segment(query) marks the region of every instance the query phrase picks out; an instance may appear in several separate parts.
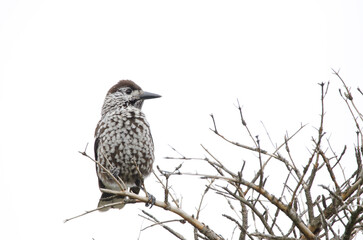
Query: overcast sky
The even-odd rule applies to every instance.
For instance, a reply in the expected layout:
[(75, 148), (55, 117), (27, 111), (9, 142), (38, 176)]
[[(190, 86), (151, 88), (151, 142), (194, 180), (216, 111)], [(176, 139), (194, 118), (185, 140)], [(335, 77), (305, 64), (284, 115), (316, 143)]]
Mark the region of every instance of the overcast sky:
[[(248, 144), (252, 144), (240, 124), (235, 104), (238, 97), (250, 127), (268, 149), (269, 141), (261, 124), (262, 120), (275, 143), (281, 143), (286, 132), (292, 133), (302, 123), (308, 123), (300, 150), (306, 153), (311, 144), (309, 136), (319, 124), (320, 89), (317, 83), (331, 81), (327, 102), (327, 131), (331, 131), (332, 141), (340, 152), (345, 142), (352, 151), (354, 139), (354, 125), (338, 93), (341, 83), (332, 74), (331, 67), (339, 71), (352, 90), (363, 83), (363, 1), (188, 1), (52, 1), (1, 0), (0, 5), (0, 183), (0, 239), (137, 239), (141, 228), (149, 223), (138, 216), (143, 205), (127, 206), (123, 210), (91, 214), (64, 224), (63, 220), (96, 207), (100, 195), (93, 163), (79, 154), (89, 142), (88, 153), (93, 156), (92, 147), (94, 129), (100, 117), (101, 108), (106, 91), (120, 79), (132, 79), (146, 91), (158, 93), (164, 97), (144, 103), (144, 111), (150, 123), (156, 149), (156, 164), (169, 170), (181, 162), (164, 160), (164, 156), (175, 155), (169, 144), (188, 156), (205, 156), (200, 144), (212, 149), (223, 160), (248, 160), (251, 156), (232, 151), (208, 129), (213, 126), (209, 114), (214, 114), (220, 131), (232, 139)], [(194, 214), (202, 188), (189, 187), (189, 193), (182, 192), (185, 210)], [(170, 234), (157, 227), (142, 232), (139, 239), (170, 238)], [(151, 177), (147, 182), (157, 199), (162, 199), (164, 195)], [(168, 219), (164, 212), (154, 208), (149, 211), (162, 220)], [(176, 178), (174, 184), (182, 189), (186, 182), (193, 184), (196, 179), (181, 182)], [(191, 229), (183, 226), (182, 230), (189, 239), (192, 234)], [(222, 222), (216, 227), (229, 238)], [(189, 171), (203, 171), (185, 163)], [(211, 208), (216, 195), (211, 194), (209, 200)], [(202, 220), (213, 226), (202, 214)]]

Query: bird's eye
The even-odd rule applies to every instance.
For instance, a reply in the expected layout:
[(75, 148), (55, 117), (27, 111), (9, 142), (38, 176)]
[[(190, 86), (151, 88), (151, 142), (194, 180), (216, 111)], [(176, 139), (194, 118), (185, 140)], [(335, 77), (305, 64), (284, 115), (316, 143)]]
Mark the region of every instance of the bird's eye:
[(128, 95), (132, 93), (132, 89), (131, 88), (127, 88), (129, 89), (126, 89), (126, 94), (128, 94)]

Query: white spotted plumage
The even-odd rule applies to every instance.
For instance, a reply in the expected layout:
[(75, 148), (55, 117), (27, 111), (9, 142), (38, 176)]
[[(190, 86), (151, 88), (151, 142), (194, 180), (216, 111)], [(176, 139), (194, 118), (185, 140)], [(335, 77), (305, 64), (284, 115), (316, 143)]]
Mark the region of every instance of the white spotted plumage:
[[(135, 163), (144, 163), (142, 164), (136, 164), (144, 177), (148, 176), (151, 171), (154, 158), (154, 148), (148, 122), (146, 121), (145, 116), (140, 110), (129, 105), (127, 108), (122, 108), (105, 114), (100, 121), (97, 128), (96, 135), (99, 140), (97, 152), (98, 152), (98, 160), (100, 164), (111, 170), (119, 167), (120, 173), (120, 178), (130, 187), (135, 185), (135, 181), (140, 177), (135, 166)], [(99, 167), (97, 169), (98, 176), (104, 185), (108, 188), (116, 190), (120, 190), (118, 186), (112, 178)]]

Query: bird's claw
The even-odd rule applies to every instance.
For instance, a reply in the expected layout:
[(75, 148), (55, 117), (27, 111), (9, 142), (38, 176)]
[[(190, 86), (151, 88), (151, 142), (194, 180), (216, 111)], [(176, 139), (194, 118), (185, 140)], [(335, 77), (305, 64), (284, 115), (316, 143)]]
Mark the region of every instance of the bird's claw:
[(147, 192), (148, 198), (148, 202), (146, 202), (145, 206), (148, 207), (150, 206), (150, 209), (153, 207), (156, 201), (156, 199), (152, 194), (148, 193)]

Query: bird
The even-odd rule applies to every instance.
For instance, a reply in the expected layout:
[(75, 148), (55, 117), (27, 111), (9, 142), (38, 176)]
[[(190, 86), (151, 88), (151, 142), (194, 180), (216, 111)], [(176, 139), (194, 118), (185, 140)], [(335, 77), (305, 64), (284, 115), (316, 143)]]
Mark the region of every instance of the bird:
[[(137, 84), (130, 80), (121, 80), (110, 88), (106, 95), (102, 108), (100, 119), (95, 130), (95, 135), (94, 150), (99, 188), (108, 189), (118, 191), (122, 190), (116, 180), (123, 183), (133, 192), (138, 194), (143, 185), (143, 180), (151, 173), (154, 160), (154, 145), (149, 124), (146, 119), (145, 115), (141, 110), (144, 100), (152, 99), (162, 97), (154, 93), (143, 91)], [(106, 211), (112, 208), (116, 208), (120, 209), (124, 207), (123, 196), (102, 192), (98, 205), (99, 211)], [(155, 203), (155, 198), (151, 195), (147, 194), (151, 198)]]

